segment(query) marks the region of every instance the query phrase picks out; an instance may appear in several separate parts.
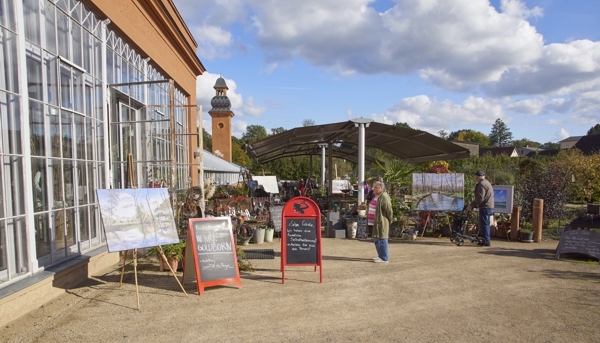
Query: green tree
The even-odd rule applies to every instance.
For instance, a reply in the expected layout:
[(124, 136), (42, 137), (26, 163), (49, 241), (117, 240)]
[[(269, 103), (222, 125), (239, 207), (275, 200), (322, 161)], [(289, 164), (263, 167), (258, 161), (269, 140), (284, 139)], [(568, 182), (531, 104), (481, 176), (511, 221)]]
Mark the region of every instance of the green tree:
[(481, 132), (469, 129), (464, 129), (462, 130), (454, 131), (450, 134), (448, 138), (449, 140), (460, 141), (468, 142), (479, 143), (480, 147), (489, 147), (490, 145), (489, 139), (486, 135)]
[(251, 163), (250, 158), (246, 152), (244, 150), (241, 145), (239, 140), (233, 140), (232, 138), (232, 162), (241, 166), (246, 167), (250, 166)]
[(212, 137), (204, 128), (202, 129), (203, 149), (212, 152)]
[(278, 127), (276, 128), (272, 128), (271, 131), (272, 133), (271, 134), (273, 135), (285, 132), (286, 130), (282, 127)]
[(439, 137), (443, 138), (444, 139), (448, 139), (449, 135), (449, 133), (445, 130), (441, 129), (443, 130), (439, 130), (438, 133)]
[(263, 139), (267, 137), (267, 132), (265, 128), (263, 126), (259, 125), (249, 125), (251, 126), (247, 126), (246, 131), (242, 136), (242, 140), (246, 143), (252, 143), (261, 139)]
[(415, 129), (417, 128), (412, 128), (408, 123), (404, 122), (398, 122), (393, 125), (395, 126), (411, 129)]
[(540, 148), (541, 148), (545, 150), (556, 150), (560, 149), (560, 145), (559, 143), (547, 142), (542, 144), (541, 143)]
[(512, 141), (512, 145), (516, 147), (532, 147), (536, 148), (540, 147), (540, 143), (533, 141), (530, 140), (526, 138), (522, 138), (522, 139)]
[(491, 131), (488, 137), (490, 142), (491, 146), (496, 147), (500, 147), (507, 146), (512, 142), (513, 136), (506, 124), (498, 117), (495, 122), (492, 126)]
[(591, 135), (600, 134), (600, 123), (595, 125), (589, 129), (586, 135)]

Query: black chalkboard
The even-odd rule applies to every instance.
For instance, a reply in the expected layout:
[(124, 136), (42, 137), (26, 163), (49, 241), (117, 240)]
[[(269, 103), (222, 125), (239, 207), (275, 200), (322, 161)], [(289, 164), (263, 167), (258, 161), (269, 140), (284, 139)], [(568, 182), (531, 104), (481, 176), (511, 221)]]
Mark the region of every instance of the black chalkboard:
[(286, 264), (318, 264), (317, 233), (317, 220), (314, 218), (286, 218), (286, 247)]
[(366, 238), (368, 237), (367, 232), (367, 217), (365, 216), (359, 216), (358, 219), (357, 232), (356, 237), (359, 238)]
[(578, 253), (594, 257), (600, 259), (600, 233), (590, 230), (565, 230), (561, 235), (556, 253), (556, 257), (559, 258), (560, 254), (571, 253)]
[(199, 282), (205, 282), (223, 279), (232, 279), (237, 277), (237, 258), (235, 250), (235, 245), (232, 238), (232, 234), (231, 225), (228, 218), (210, 218), (214, 220), (198, 221), (194, 221), (192, 226), (193, 230), (195, 249), (200, 277)]

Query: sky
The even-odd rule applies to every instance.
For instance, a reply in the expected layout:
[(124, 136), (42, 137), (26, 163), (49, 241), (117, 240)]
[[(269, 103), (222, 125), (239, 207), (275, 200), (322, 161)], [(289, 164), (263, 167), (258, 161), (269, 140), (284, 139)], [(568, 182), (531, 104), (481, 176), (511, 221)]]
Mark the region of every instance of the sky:
[(437, 135), (440, 130), (450, 132), (468, 128), (489, 134), (496, 119), (501, 118), (516, 139), (526, 138), (540, 143), (557, 142), (567, 137), (583, 135), (600, 120), (600, 0), (364, 0), (173, 0), (198, 45), (197, 54), (207, 71), (197, 79), (197, 102), (203, 106), (203, 126), (211, 134), (210, 101), (215, 94), (213, 87), (221, 75), (226, 81), (234, 115), (232, 119), (233, 135), (240, 138), (248, 125), (262, 125), (270, 135), (272, 128), (293, 129), (308, 118), (318, 125), (345, 121), (362, 117), (389, 124), (405, 121), (412, 127)]

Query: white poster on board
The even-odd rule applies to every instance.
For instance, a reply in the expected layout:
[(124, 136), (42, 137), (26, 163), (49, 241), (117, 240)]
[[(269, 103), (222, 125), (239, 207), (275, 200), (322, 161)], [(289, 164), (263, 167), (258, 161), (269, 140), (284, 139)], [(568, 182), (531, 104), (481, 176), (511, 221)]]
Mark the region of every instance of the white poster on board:
[(258, 182), (258, 185), (262, 185), (264, 188), (266, 192), (271, 193), (277, 194), (279, 193), (279, 189), (276, 176), (254, 176), (253, 174), (252, 179)]

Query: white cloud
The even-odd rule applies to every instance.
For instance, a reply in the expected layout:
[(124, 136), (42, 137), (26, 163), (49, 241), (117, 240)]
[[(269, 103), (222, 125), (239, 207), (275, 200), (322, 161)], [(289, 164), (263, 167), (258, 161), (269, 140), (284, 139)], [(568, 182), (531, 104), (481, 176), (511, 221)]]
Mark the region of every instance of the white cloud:
[(198, 38), (198, 56), (203, 59), (213, 59), (217, 57), (227, 57), (230, 55), (231, 47), (233, 43), (232, 39), (232, 35), (230, 32), (226, 31), (219, 27), (202, 25), (203, 26), (198, 26), (193, 29), (193, 36)]
[(568, 131), (563, 128), (562, 128), (557, 132), (555, 133), (553, 141), (559, 141), (564, 139), (570, 137), (570, 135)]
[(441, 128), (450, 131), (458, 129), (467, 128), (471, 125), (490, 125), (498, 118), (505, 119), (503, 107), (495, 101), (486, 100), (482, 98), (471, 96), (466, 99), (461, 103), (457, 104), (450, 100), (438, 101), (425, 95), (413, 96), (415, 97), (404, 98), (393, 107), (389, 109), (382, 114), (373, 114), (371, 117), (377, 121), (389, 124), (394, 124), (398, 122), (405, 122), (412, 127), (427, 131), (436, 134)]
[(252, 97), (248, 97), (246, 101), (244, 102), (243, 107), (243, 112), (248, 114), (253, 117), (258, 118), (262, 116), (262, 114), (266, 111), (266, 107), (260, 106), (254, 103), (254, 98)]
[(509, 15), (516, 17), (522, 18), (535, 17), (539, 17), (543, 16), (543, 9), (537, 6), (532, 9), (528, 9), (522, 1), (518, 0), (501, 0), (501, 8), (503, 12)]
[[(204, 74), (198, 77), (196, 83), (197, 103), (201, 105), (204, 113), (206, 113), (212, 108), (211, 103), (212, 98), (217, 94), (214, 88), (216, 81), (221, 76), (217, 74), (213, 74), (206, 71)], [(227, 95), (231, 103), (231, 109), (234, 113), (235, 116), (244, 116), (244, 101), (242, 95), (236, 92), (237, 86), (236, 81), (222, 77), (224, 78), (228, 88)]]
[(248, 125), (246, 121), (240, 120), (233, 120), (232, 125), (232, 136), (234, 136), (240, 139), (245, 132), (246, 134), (246, 130)]
[(554, 119), (549, 119), (546, 123), (549, 125), (559, 125), (562, 123), (558, 120)]
[(526, 114), (531, 115), (536, 115), (540, 113), (544, 108), (544, 104), (541, 100), (537, 99), (525, 99), (527, 100), (516, 101), (506, 106), (506, 110), (513, 112)]

